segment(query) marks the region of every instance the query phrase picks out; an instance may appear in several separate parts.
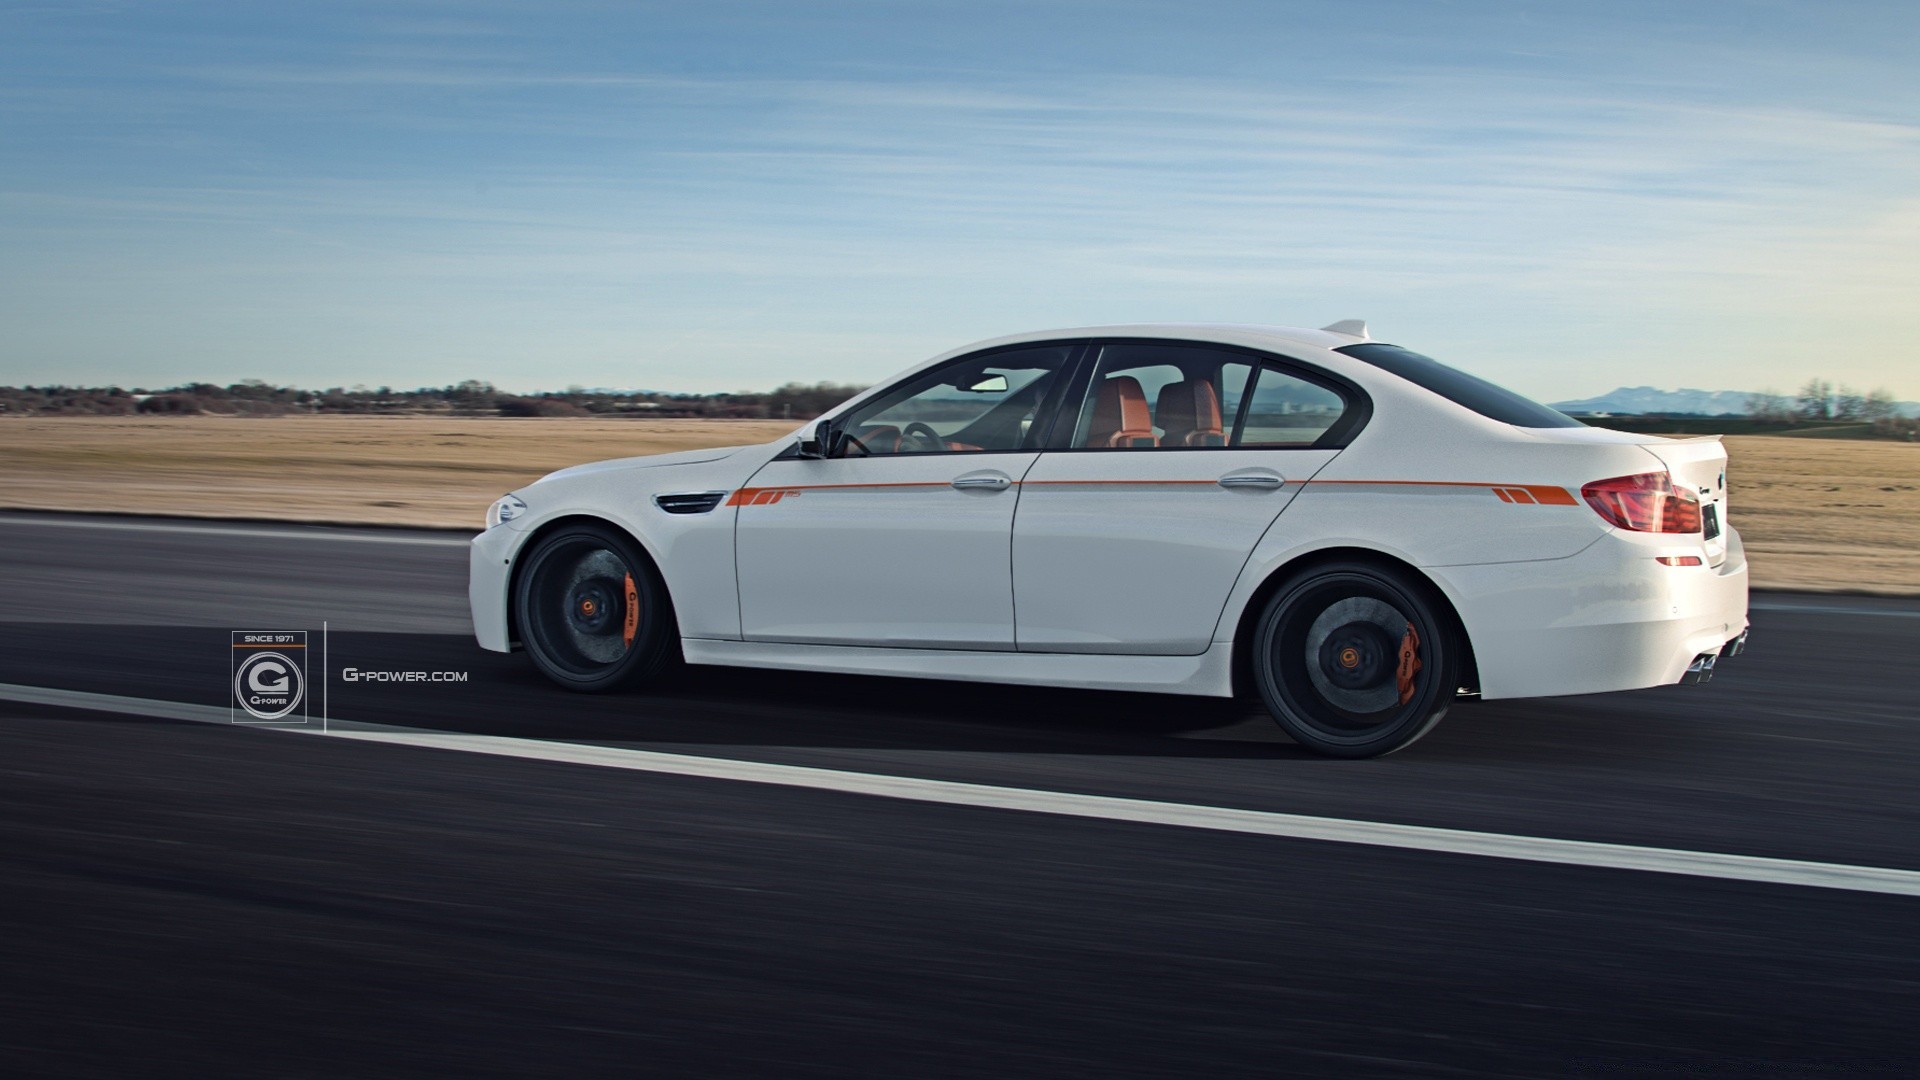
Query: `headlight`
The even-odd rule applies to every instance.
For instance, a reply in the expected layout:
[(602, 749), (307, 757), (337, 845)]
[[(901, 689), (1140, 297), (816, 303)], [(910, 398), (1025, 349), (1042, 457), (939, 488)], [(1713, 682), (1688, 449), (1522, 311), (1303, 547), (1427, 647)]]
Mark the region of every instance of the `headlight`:
[(512, 495), (506, 495), (492, 503), (486, 514), (486, 525), (489, 529), (523, 515), (527, 510), (527, 505), (520, 499)]

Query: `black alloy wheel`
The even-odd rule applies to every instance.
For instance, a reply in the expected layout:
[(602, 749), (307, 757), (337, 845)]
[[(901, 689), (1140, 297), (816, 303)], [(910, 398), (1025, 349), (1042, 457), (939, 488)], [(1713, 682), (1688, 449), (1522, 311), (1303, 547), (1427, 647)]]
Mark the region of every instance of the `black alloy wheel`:
[(567, 525), (538, 540), (524, 556), (513, 594), (513, 610), (520, 640), (537, 668), (559, 685), (575, 691), (596, 692), (639, 683), (657, 675), (676, 653), (677, 633), (666, 589), (634, 540), (610, 525), (582, 523)]
[(1421, 737), (1442, 719), (1459, 686), (1462, 652), (1451, 623), (1428, 584), (1389, 568), (1356, 562), (1321, 565), (1294, 576), (1273, 595), (1258, 621), (1252, 656), (1255, 683), (1264, 704), (1280, 726), (1299, 743), (1319, 753), (1344, 758), (1377, 757), (1406, 747)]

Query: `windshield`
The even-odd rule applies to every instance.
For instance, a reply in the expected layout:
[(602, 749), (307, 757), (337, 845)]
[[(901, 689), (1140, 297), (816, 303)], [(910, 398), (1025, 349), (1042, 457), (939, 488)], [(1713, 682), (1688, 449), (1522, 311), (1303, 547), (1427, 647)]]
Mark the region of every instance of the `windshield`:
[(1359, 344), (1335, 350), (1401, 377), (1490, 419), (1520, 427), (1535, 428), (1565, 428), (1587, 426), (1569, 416), (1498, 385), (1398, 346), (1383, 344)]

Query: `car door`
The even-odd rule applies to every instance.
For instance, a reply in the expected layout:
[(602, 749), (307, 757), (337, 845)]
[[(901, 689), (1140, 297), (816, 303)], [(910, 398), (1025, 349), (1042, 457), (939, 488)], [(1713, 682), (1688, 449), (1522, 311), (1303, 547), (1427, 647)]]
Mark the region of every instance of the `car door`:
[(1015, 647), (1010, 540), (1020, 482), (1034, 462), (1081, 346), (1068, 343), (1021, 347), (971, 355), (914, 376), (857, 406), (834, 424), (841, 437), (825, 459), (785, 455), (763, 467), (730, 500), (738, 516), (735, 535), (743, 635), (748, 640), (841, 645), (1002, 650)]
[(1227, 347), (1165, 341), (1101, 342), (1073, 414), (1063, 413), (1054, 441), (1025, 476), (1012, 539), (1017, 648), (1022, 651), (1195, 655), (1207, 649), (1230, 591), (1252, 550), (1309, 478), (1329, 463), (1366, 414), (1359, 389), (1292, 362)]

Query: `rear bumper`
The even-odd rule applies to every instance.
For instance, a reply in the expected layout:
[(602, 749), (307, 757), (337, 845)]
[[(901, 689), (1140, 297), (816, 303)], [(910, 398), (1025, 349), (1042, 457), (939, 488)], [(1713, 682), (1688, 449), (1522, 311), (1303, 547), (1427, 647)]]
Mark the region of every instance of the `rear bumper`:
[(1460, 613), (1474, 648), (1483, 699), (1553, 696), (1633, 689), (1686, 682), (1689, 671), (1704, 654), (1715, 658), (1747, 629), (1748, 572), (1738, 533), (1728, 529), (1726, 559), (1717, 567), (1666, 566), (1654, 561), (1657, 555), (1690, 553), (1671, 538), (1615, 532), (1567, 559), (1429, 569)]
[(1744, 630), (1741, 633), (1721, 646), (1717, 652), (1702, 652), (1691, 662), (1679, 681), (1683, 685), (1696, 685), (1710, 681), (1720, 660), (1739, 655), (1743, 651), (1750, 631)]

